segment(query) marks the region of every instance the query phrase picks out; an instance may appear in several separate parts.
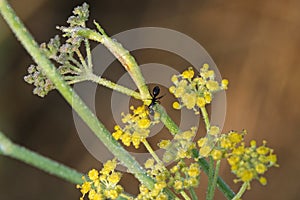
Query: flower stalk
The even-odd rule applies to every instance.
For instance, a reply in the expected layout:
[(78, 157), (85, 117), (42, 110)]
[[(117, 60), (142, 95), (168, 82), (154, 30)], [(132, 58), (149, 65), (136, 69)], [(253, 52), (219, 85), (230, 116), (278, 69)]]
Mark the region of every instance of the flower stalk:
[(81, 177), (84, 175), (80, 173), (75, 170), (68, 167), (55, 161), (45, 157), (26, 148), (18, 145), (14, 143), (10, 140), (0, 131), (0, 154), (16, 159), (35, 167), (43, 171), (72, 183), (76, 184), (80, 184), (83, 182)]

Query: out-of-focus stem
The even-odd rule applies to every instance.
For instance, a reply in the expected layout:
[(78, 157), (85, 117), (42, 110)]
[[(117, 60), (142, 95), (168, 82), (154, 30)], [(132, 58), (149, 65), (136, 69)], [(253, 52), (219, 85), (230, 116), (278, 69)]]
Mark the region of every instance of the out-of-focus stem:
[(0, 133), (0, 154), (19, 160), (37, 168), (50, 174), (61, 178), (72, 183), (77, 184), (81, 184), (82, 182), (82, 178), (80, 178), (84, 175), (80, 173), (75, 170), (68, 167), (55, 161), (43, 156), (28, 149), (24, 147), (18, 145), (12, 142), (1, 132)]

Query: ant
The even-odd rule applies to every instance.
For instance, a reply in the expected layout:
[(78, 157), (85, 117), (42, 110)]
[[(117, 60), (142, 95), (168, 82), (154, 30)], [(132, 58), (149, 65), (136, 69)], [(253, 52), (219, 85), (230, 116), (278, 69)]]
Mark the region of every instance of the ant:
[(155, 86), (152, 91), (152, 95), (150, 92), (151, 97), (152, 97), (150, 105), (148, 106), (150, 115), (154, 115), (154, 111), (153, 108), (156, 103), (160, 103), (159, 99), (161, 99), (164, 95), (163, 96), (159, 96), (158, 98), (158, 96), (160, 92), (160, 90), (159, 86)]

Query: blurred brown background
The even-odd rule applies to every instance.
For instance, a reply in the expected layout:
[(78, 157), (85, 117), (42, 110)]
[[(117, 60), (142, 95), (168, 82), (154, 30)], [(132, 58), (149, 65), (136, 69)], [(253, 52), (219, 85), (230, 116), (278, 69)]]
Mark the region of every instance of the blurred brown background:
[[(269, 146), (273, 147), (278, 156), (280, 168), (271, 169), (267, 174), (268, 184), (265, 188), (257, 183), (252, 183), (252, 189), (245, 194), (243, 199), (248, 200), (252, 199), (293, 200), (300, 199), (300, 158), (299, 154), (300, 84), (300, 61), (299, 57), (300, 45), (300, 0), (276, 1), (242, 1), (238, 0), (226, 1), (211, 0), (185, 1), (176, 0), (156, 1), (120, 0), (102, 1), (87, 1), (91, 7), (91, 19), (95, 19), (102, 24), (108, 34), (112, 35), (128, 29), (146, 26), (163, 27), (173, 29), (188, 35), (204, 46), (216, 63), (222, 75), (230, 80), (230, 87), (227, 93), (227, 114), (225, 130), (240, 130), (244, 128), (248, 130), (247, 140), (256, 139), (260, 141), (266, 138)], [(0, 129), (16, 142), (83, 172), (93, 167), (99, 168), (99, 163), (86, 150), (77, 136), (73, 121), (71, 109), (57, 92), (51, 92), (44, 100), (32, 94), (32, 87), (23, 81), (27, 66), (33, 62), (1, 18), (0, 23)], [(0, 156), (0, 200), (71, 199), (79, 199), (79, 193), (74, 186), (20, 162)], [(74, 6), (79, 5), (84, 1), (33, 0), (9, 1), (39, 43), (43, 42), (57, 34), (56, 25), (64, 25)], [(228, 166), (223, 167), (221, 174), (234, 189), (238, 188), (232, 181), (233, 176), (228, 172)], [(102, 98), (98, 109), (110, 101)], [(174, 63), (174, 61), (169, 64), (185, 67), (183, 62)], [(215, 199), (225, 199), (218, 192)], [(104, 123), (113, 126), (108, 119)], [(150, 62), (165, 60), (161, 58)], [(102, 92), (109, 94), (108, 89)], [(146, 62), (147, 54), (144, 60), (139, 62)]]

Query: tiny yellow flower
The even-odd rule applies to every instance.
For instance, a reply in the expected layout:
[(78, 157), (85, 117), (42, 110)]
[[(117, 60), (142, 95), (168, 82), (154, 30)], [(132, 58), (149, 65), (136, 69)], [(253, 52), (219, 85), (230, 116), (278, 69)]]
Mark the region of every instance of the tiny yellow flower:
[(121, 139), (123, 144), (127, 146), (130, 146), (131, 140), (131, 135), (129, 133), (125, 132), (121, 137), (120, 139)]
[(173, 94), (174, 94), (175, 90), (176, 90), (175, 86), (172, 86), (169, 88), (169, 92)]
[(206, 145), (206, 146), (201, 147), (199, 151), (199, 155), (202, 157), (207, 157), (208, 155), (211, 151), (212, 150), (210, 146)]
[(93, 169), (89, 171), (88, 175), (91, 180), (94, 181), (97, 179), (98, 179), (99, 174), (97, 170)]
[(118, 172), (114, 172), (110, 175), (109, 175), (107, 179), (110, 183), (115, 184), (116, 184), (120, 181), (121, 177), (121, 173)]
[(234, 155), (232, 156), (231, 156), (227, 159), (229, 164), (232, 166), (237, 164), (240, 160), (240, 157), (235, 155)]
[(182, 100), (183, 104), (188, 108), (186, 109), (191, 109), (195, 106), (196, 102), (197, 99), (196, 94), (192, 93), (188, 94), (185, 94), (182, 98)]
[(267, 169), (267, 168), (264, 164), (260, 163), (256, 165), (255, 168), (258, 174), (263, 174)]
[(149, 169), (147, 168), (152, 168), (154, 165), (154, 159), (151, 158), (147, 160), (144, 165), (145, 167), (145, 168)]
[(272, 164), (273, 165), (274, 163), (276, 167), (277, 157), (275, 154), (272, 154), (267, 157), (267, 158), (271, 165)]
[(219, 127), (215, 126), (211, 126), (210, 131), (209, 129), (209, 134), (214, 136), (220, 133), (220, 131)]
[(113, 189), (112, 190), (108, 190), (106, 196), (112, 199), (116, 199), (119, 195), (117, 191)]
[(184, 87), (179, 87), (181, 86), (177, 87), (174, 93), (174, 96), (177, 98), (182, 97), (182, 96), (185, 92), (185, 91)]
[(183, 78), (189, 79), (193, 78), (194, 74), (194, 70), (190, 67), (190, 68), (187, 69), (189, 70), (185, 70), (182, 74)]
[(215, 91), (219, 90), (219, 85), (217, 81), (210, 80), (208, 81), (207, 81), (206, 85), (207, 89), (211, 91)]
[(116, 168), (117, 163), (116, 159), (112, 159), (114, 160), (108, 160), (104, 165), (101, 171), (99, 172), (105, 175), (107, 175)]
[(199, 179), (197, 177), (193, 177), (188, 180), (189, 186), (193, 187), (197, 187), (199, 184)]
[(158, 145), (160, 148), (165, 149), (169, 147), (171, 143), (170, 140), (161, 140), (161, 141)]
[(131, 139), (133, 144), (136, 149), (139, 148), (140, 142), (141, 144), (142, 139), (141, 135), (135, 132), (132, 134), (132, 135)]
[(199, 139), (197, 142), (197, 143), (199, 147), (203, 147), (205, 143), (206, 144), (208, 140), (205, 136), (204, 138)]
[(206, 103), (211, 103), (212, 100), (212, 96), (210, 92), (205, 92), (204, 94), (204, 98)]
[(233, 143), (237, 143), (241, 142), (243, 138), (242, 134), (240, 134), (236, 132), (230, 132), (228, 136), (228, 139)]
[(261, 146), (256, 149), (256, 150), (258, 154), (263, 155), (270, 153), (269, 152), (269, 148), (268, 148), (264, 146)]
[(172, 173), (176, 173), (179, 169), (180, 168), (176, 165), (174, 166), (170, 169), (171, 174)]
[(91, 188), (91, 183), (89, 182), (84, 182), (81, 187), (81, 192), (83, 195), (89, 192)]
[(173, 105), (173, 108), (178, 110), (179, 108), (180, 110), (181, 106), (178, 102), (173, 102), (172, 107)]
[(188, 175), (192, 177), (197, 177), (200, 173), (200, 171), (199, 166), (195, 165), (191, 165), (189, 169), (188, 170)]
[(221, 83), (223, 89), (226, 89), (224, 90), (228, 89), (228, 85), (229, 81), (227, 79), (223, 79)]
[(251, 147), (255, 148), (256, 146), (256, 141), (255, 140), (251, 140), (250, 143)]
[(162, 193), (160, 193), (156, 198), (156, 200), (167, 200), (168, 199), (167, 195), (166, 195)]
[(175, 84), (179, 83), (178, 82), (178, 77), (175, 75), (173, 75), (171, 79), (171, 81)]
[(149, 191), (147, 187), (145, 185), (141, 185), (139, 188), (140, 192), (142, 195), (146, 195)]
[(183, 189), (183, 182), (179, 180), (176, 180), (174, 184), (174, 186), (175, 190), (179, 190)]
[(207, 63), (203, 64), (202, 69), (202, 70), (207, 71), (209, 68), (209, 66)]
[(267, 179), (265, 177), (261, 177), (260, 176), (259, 181), (262, 185), (266, 185), (267, 183)]
[(138, 126), (143, 129), (149, 128), (150, 124), (150, 120), (148, 118), (144, 118), (138, 121)]
[(113, 132), (112, 137), (113, 135), (114, 139), (119, 140), (123, 133), (121, 130), (116, 130), (118, 131)]
[(246, 182), (250, 182), (253, 178), (254, 176), (253, 172), (249, 170), (245, 170), (241, 171), (241, 172), (240, 176), (242, 181)]
[(177, 157), (181, 159), (182, 158), (186, 158), (187, 156), (187, 151), (185, 149), (181, 148), (179, 148), (177, 152)]
[(201, 97), (198, 97), (197, 100), (197, 106), (200, 107), (200, 108), (205, 106), (206, 104), (205, 98)]
[(214, 149), (211, 153), (211, 157), (212, 156), (214, 160), (220, 160), (222, 157), (222, 151)]

